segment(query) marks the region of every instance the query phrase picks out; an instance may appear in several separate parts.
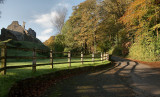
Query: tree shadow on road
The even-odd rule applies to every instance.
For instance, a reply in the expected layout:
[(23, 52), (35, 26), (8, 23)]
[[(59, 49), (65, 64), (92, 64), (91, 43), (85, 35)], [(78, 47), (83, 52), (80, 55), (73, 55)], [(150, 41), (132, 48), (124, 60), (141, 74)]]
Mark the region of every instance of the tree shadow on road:
[(56, 85), (51, 89), (50, 88), (50, 93), (46, 96), (48, 97), (52, 97), (54, 94), (54, 97), (72, 97), (70, 96), (77, 97), (136, 97), (134, 96), (143, 97), (159, 97), (160, 95), (160, 82), (159, 84), (160, 78), (160, 73), (157, 73), (157, 70), (159, 70), (160, 72), (160, 69), (153, 70), (153, 69), (150, 68), (139, 63), (124, 59), (119, 59), (115, 62), (114, 66), (108, 69), (104, 68), (106, 69), (100, 71), (92, 72), (69, 78), (69, 79), (64, 80)]

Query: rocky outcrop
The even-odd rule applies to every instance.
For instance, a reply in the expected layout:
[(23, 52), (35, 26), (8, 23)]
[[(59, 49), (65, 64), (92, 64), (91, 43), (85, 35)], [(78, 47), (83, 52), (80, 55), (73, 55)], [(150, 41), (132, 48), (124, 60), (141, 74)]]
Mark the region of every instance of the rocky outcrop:
[(3, 28), (2, 30), (1, 28), (1, 34), (0, 38), (3, 42), (5, 40), (10, 39), (18, 41), (23, 41), (36, 42), (37, 43), (42, 42), (40, 40), (36, 38), (36, 32), (30, 28), (27, 30), (25, 28), (25, 22), (23, 22), (23, 26), (19, 25), (18, 21), (14, 21), (6, 28), (8, 29)]

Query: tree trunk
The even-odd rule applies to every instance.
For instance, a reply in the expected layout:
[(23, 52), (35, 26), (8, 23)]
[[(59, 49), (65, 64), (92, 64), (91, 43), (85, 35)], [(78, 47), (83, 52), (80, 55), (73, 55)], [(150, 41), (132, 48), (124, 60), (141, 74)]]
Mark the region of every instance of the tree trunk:
[[(157, 35), (157, 41), (159, 37), (159, 32), (157, 27), (156, 31)], [(156, 13), (156, 17), (155, 24), (157, 25), (158, 20), (158, 16)], [(157, 10), (155, 8), (155, 14), (156, 12), (157, 14)]]

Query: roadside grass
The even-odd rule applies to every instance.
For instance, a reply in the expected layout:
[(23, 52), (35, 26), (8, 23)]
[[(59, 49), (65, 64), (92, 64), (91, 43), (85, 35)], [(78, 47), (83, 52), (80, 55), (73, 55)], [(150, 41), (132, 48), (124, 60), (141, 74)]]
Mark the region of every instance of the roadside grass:
[[(54, 65), (54, 69), (51, 68), (51, 65), (41, 66), (37, 66), (37, 70), (34, 74), (32, 71), (32, 67), (23, 68), (17, 69), (8, 69), (7, 71), (7, 75), (3, 76), (4, 75), (0, 75), (0, 97), (6, 97), (10, 89), (15, 82), (21, 80), (32, 77), (40, 76), (40, 75), (49, 73), (57, 71), (66, 69), (70, 69), (82, 67), (89, 66), (96, 66), (106, 64), (110, 62), (108, 61), (103, 61), (103, 63), (101, 61), (95, 62), (93, 62), (95, 63), (89, 62), (84, 62), (83, 66), (81, 63), (72, 63), (70, 68), (69, 66), (69, 62), (68, 64), (56, 64)], [(32, 64), (32, 63), (31, 59), (30, 61), (19, 60), (19, 62), (14, 62), (16, 61), (11, 62), (7, 62), (7, 66), (13, 66), (24, 65), (28, 65)], [(46, 60), (37, 60), (37, 64), (49, 63), (51, 61), (48, 59), (44, 59)], [(54, 59), (54, 63), (61, 62), (66, 62), (68, 61), (67, 57), (66, 59)], [(72, 59), (72, 62), (77, 61), (81, 61), (80, 58), (76, 58)], [(86, 59), (83, 60), (85, 61), (92, 61), (92, 59), (90, 58)], [(100, 58), (95, 58), (95, 61), (98, 60), (100, 60)]]

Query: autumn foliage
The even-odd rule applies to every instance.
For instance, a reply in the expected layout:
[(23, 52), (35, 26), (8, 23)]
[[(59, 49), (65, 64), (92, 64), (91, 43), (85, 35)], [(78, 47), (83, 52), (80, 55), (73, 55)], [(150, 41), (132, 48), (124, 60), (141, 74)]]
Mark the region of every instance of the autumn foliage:
[(64, 48), (65, 51), (73, 51), (80, 52), (82, 51), (86, 53), (93, 52), (95, 53), (99, 51), (105, 52), (107, 51), (112, 54), (120, 55), (125, 56), (137, 58), (144, 60), (148, 60), (149, 59), (151, 61), (160, 60), (158, 57), (160, 52), (160, 41), (159, 37), (160, 23), (160, 5), (159, 7), (160, 0), (86, 0), (78, 5), (73, 7), (73, 12), (69, 19), (66, 21), (61, 31), (64, 39), (61, 38)]

